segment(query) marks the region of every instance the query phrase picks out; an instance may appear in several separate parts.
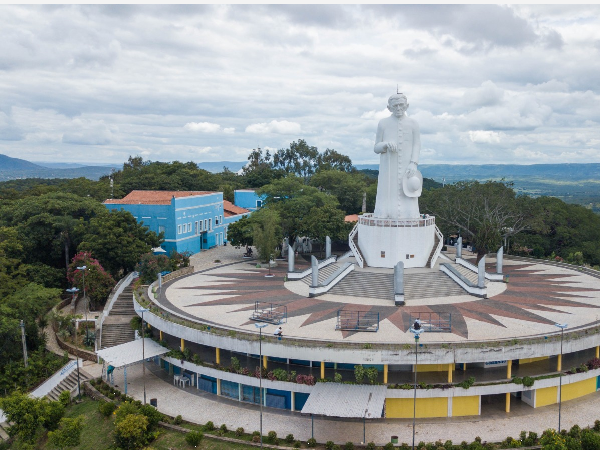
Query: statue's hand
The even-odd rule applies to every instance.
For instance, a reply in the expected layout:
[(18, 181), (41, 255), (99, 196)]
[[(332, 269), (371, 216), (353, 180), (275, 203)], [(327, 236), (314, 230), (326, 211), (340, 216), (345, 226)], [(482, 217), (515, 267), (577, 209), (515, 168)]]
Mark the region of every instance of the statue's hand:
[(395, 152), (397, 151), (396, 144), (392, 142), (386, 142), (385, 145), (385, 150), (391, 152)]
[(407, 177), (410, 178), (414, 176), (416, 174), (417, 170), (417, 164), (411, 161), (406, 171)]

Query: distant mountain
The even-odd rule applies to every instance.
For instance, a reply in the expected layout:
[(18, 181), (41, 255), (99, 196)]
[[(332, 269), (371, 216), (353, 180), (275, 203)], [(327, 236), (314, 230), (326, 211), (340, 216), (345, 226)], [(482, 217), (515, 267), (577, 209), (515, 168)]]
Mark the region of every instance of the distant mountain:
[(217, 173), (222, 172), (224, 167), (226, 167), (232, 172), (237, 172), (249, 162), (247, 161), (240, 162), (224, 161), (220, 161), (218, 162), (201, 162), (197, 163), (198, 167), (213, 173)]
[(40, 166), (48, 168), (57, 169), (74, 169), (86, 167), (106, 167), (115, 168), (116, 171), (122, 169), (123, 164), (108, 164), (88, 163), (86, 164), (74, 163), (54, 162), (38, 161), (33, 162)]
[[(0, 154), (0, 181), (5, 181), (14, 179), (33, 178), (41, 178), (45, 179), (60, 178), (75, 178), (84, 177), (89, 179), (96, 180), (105, 175), (110, 174), (112, 167), (106, 166), (83, 166), (71, 168), (50, 168), (17, 158), (13, 158)], [(120, 166), (113, 166), (119, 169)]]

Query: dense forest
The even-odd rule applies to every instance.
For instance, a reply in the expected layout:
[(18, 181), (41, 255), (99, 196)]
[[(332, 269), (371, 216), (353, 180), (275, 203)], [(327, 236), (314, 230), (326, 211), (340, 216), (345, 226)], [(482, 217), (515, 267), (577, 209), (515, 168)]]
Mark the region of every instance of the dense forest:
[[(352, 225), (344, 221), (345, 215), (361, 213), (364, 197), (367, 211), (373, 211), (378, 180), (374, 171), (356, 171), (349, 157), (330, 149), (321, 152), (301, 139), (271, 154), (258, 149), (252, 151), (241, 175), (225, 170), (216, 174), (201, 169), (193, 162), (153, 162), (132, 156), (116, 173), (96, 181), (85, 179), (24, 179), (0, 183), (0, 346), (0, 396), (26, 378), (31, 387), (51, 366), (45, 353), (43, 328), (47, 311), (65, 295), (65, 289), (74, 286), (83, 289), (79, 267), (86, 265), (86, 284), (92, 308), (101, 308), (115, 282), (124, 274), (135, 269), (139, 262), (148, 260), (148, 254), (163, 238), (151, 232), (126, 212), (108, 211), (101, 203), (108, 198), (121, 198), (134, 189), (220, 191), (232, 202), (235, 189), (254, 188), (265, 197), (264, 209), (230, 226), (230, 239), (240, 243), (256, 245), (263, 258), (269, 258), (283, 236), (307, 236), (322, 242), (327, 235), (345, 242)], [(508, 253), (563, 260), (577, 264), (600, 265), (600, 217), (589, 210), (551, 197), (534, 198), (517, 194), (507, 182), (459, 182), (444, 186), (426, 179), (420, 203), (421, 212), (436, 215), (436, 222), (445, 236), (460, 234), (482, 254), (505, 245)], [(31, 364), (27, 370), (23, 368), (20, 320), (24, 321)], [(181, 261), (181, 254), (172, 257)]]

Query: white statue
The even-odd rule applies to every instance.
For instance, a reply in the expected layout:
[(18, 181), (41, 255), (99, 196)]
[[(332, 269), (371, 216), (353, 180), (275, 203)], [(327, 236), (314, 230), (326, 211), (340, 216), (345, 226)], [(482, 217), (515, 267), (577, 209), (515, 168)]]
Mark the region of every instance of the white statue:
[(418, 196), (420, 195), (422, 186), (422, 176), (417, 169), (421, 147), (419, 128), (417, 122), (406, 116), (405, 112), (409, 105), (405, 94), (394, 94), (388, 100), (388, 110), (393, 114), (389, 117), (381, 120), (378, 125), (374, 151), (380, 155), (379, 175), (374, 217), (381, 218), (419, 218)]

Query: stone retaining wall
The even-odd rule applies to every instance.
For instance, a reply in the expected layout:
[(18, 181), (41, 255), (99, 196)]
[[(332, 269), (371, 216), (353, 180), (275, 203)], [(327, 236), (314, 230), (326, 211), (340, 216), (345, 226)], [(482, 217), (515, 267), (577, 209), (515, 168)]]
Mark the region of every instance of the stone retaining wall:
[(170, 273), (162, 277), (162, 282), (165, 283), (173, 279), (183, 276), (191, 274), (194, 272), (194, 266), (189, 266), (187, 267), (186, 267)]
[(56, 340), (60, 348), (67, 351), (68, 353), (76, 356), (82, 359), (94, 362), (97, 362), (97, 355), (93, 352), (87, 351), (74, 346), (67, 343), (63, 341), (56, 334)]

